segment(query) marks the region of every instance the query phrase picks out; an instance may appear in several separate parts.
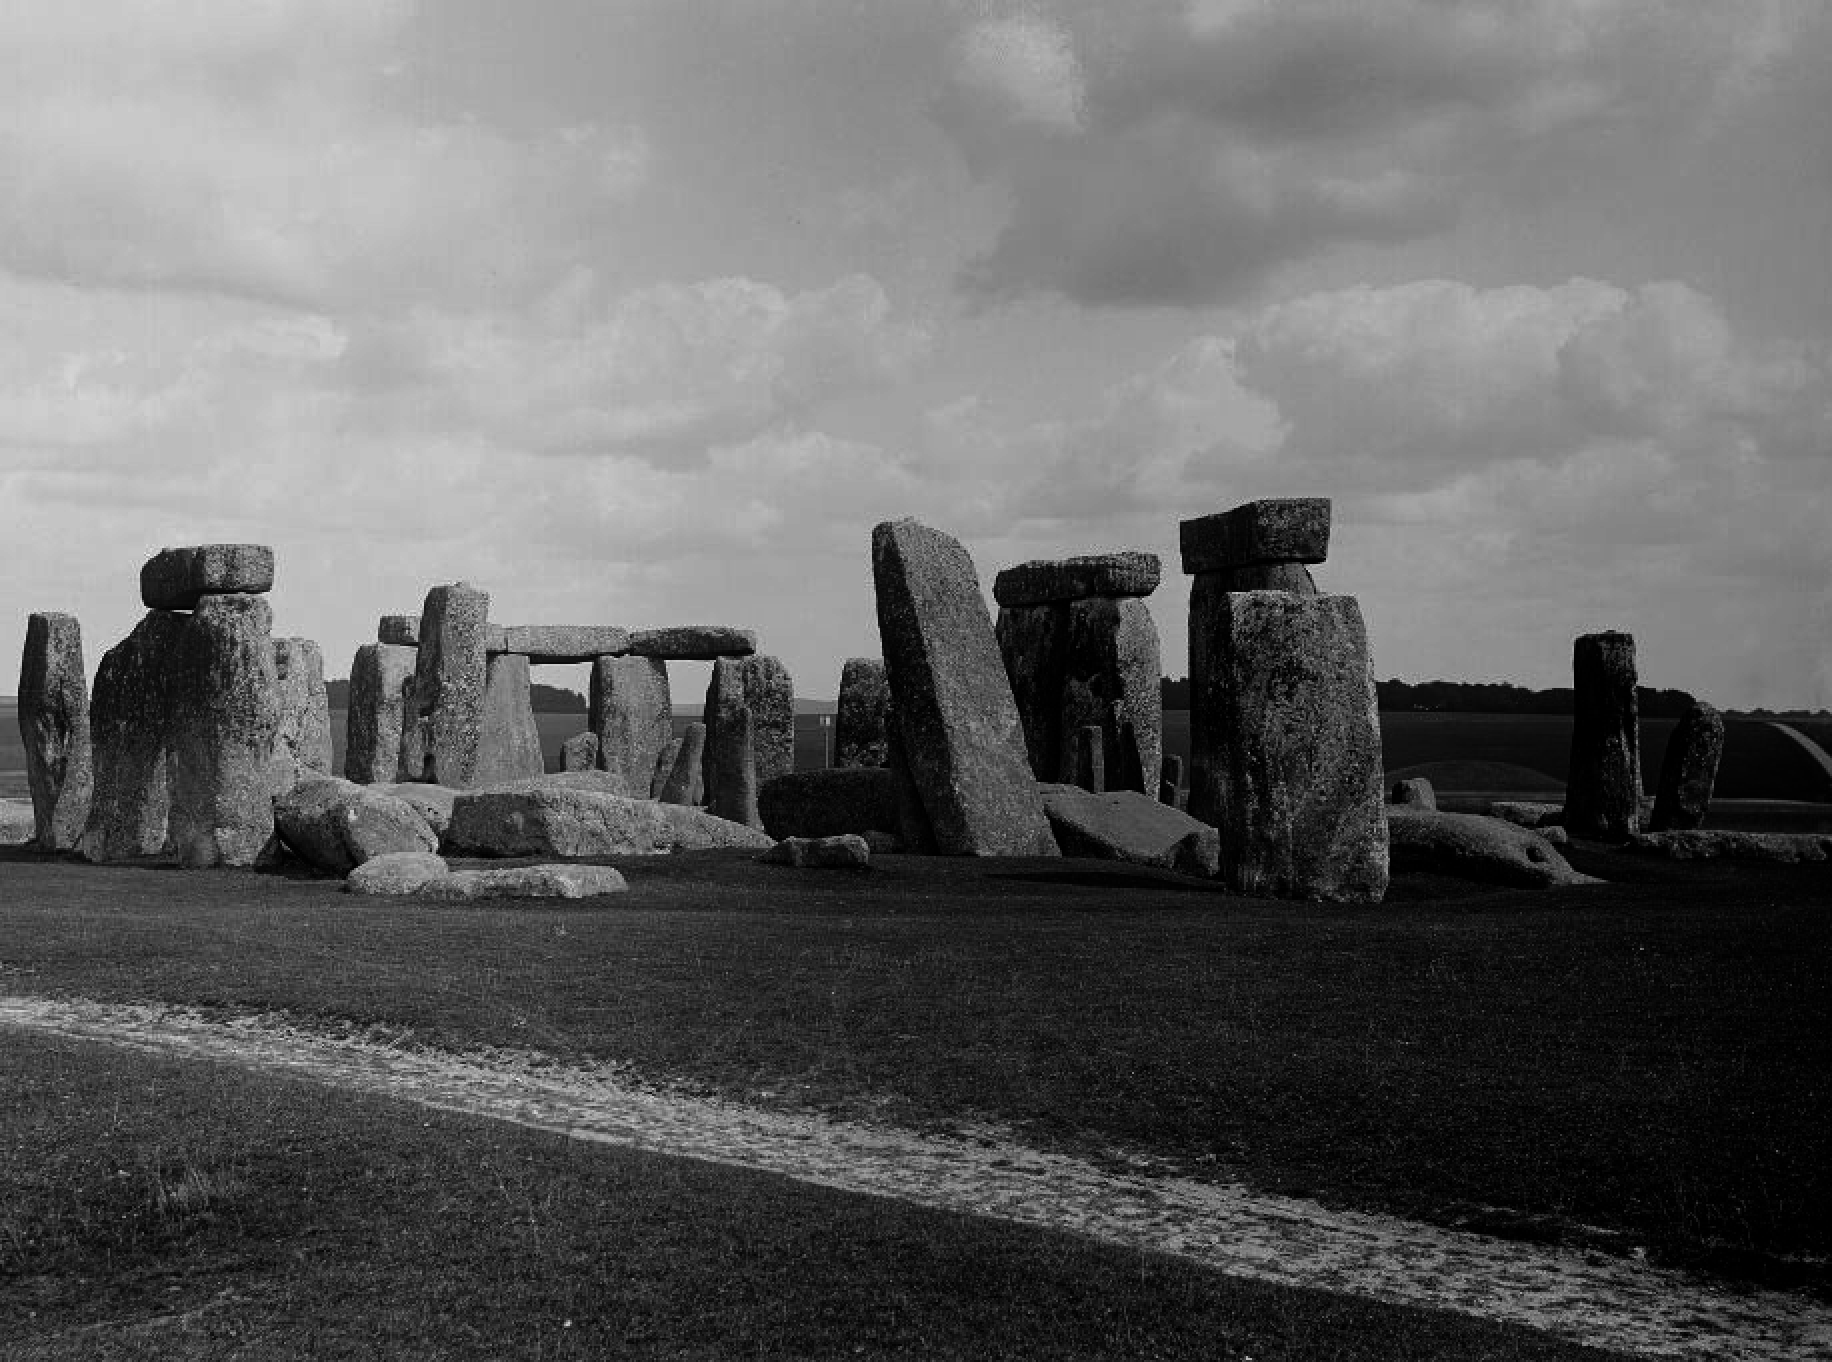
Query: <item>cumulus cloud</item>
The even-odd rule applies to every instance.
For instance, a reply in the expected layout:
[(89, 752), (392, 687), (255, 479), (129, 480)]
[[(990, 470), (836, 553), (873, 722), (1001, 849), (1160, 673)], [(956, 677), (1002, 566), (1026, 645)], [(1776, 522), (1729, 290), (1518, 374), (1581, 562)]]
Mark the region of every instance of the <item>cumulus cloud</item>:
[(956, 80), (967, 90), (988, 99), (995, 108), (1016, 121), (1058, 131), (1073, 130), (1080, 126), (1085, 95), (1083, 75), (1071, 35), (1060, 25), (1034, 13), (982, 20), (968, 29), (959, 42), (956, 58)]

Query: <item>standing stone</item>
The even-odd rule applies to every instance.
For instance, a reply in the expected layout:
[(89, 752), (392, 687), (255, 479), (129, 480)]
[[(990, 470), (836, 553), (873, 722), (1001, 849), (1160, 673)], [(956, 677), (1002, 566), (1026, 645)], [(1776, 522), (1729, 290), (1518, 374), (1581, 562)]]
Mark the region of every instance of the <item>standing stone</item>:
[(1065, 778), (1061, 768), (1065, 718), (1064, 669), (1069, 608), (1063, 602), (1000, 607), (994, 631), (1021, 725), (1030, 766), (1035, 778), (1051, 782)]
[(418, 647), (420, 621), (418, 616), (398, 614), (381, 616), (378, 622), (377, 642), (396, 646)]
[(678, 743), (673, 763), (656, 797), (663, 803), (691, 805), (697, 802), (696, 797), (702, 782), (702, 766), (708, 730), (706, 723), (694, 722), (687, 725)]
[(1208, 617), (1191, 616), (1192, 709), (1213, 715), (1214, 724), (1195, 754), (1189, 813), (1221, 831), (1222, 874), (1236, 892), (1275, 897), (1378, 902), (1388, 881), (1388, 841), (1376, 700), (1365, 629), (1355, 598), (1269, 592), (1221, 593)]
[(649, 797), (659, 801), (662, 788), (673, 772), (683, 741), (678, 735), (670, 738), (658, 754), (655, 769), (652, 774)]
[(1064, 733), (1085, 722), (1098, 725), (1102, 729), (1108, 788), (1145, 791), (1144, 773), (1158, 771), (1162, 754), (1161, 660), (1158, 634), (1145, 600), (1135, 597), (1096, 597), (1071, 602), (1066, 608), (1066, 629), (1063, 643), (1062, 720)]
[(1564, 825), (1573, 836), (1623, 841), (1638, 830), (1641, 790), (1636, 660), (1634, 639), (1631, 634), (1612, 631), (1578, 636), (1573, 648), (1574, 712)]
[(1653, 831), (1692, 830), (1702, 826), (1710, 804), (1725, 736), (1724, 720), (1717, 710), (1706, 703), (1695, 701), (1684, 712), (1669, 739), (1660, 772), (1659, 784), (1650, 825)]
[(405, 716), (412, 711), (409, 693), (417, 659), (416, 648), (382, 643), (359, 646), (351, 668), (346, 729), (344, 778), (359, 784), (391, 783), (397, 779)]
[(29, 616), (17, 693), (18, 719), (32, 799), (36, 846), (47, 851), (69, 851), (78, 845), (88, 818), (92, 791), (92, 772), (89, 704), (79, 622), (74, 616), (60, 613), (34, 613)]
[(419, 647), (414, 688), (423, 766), (413, 777), (457, 789), (474, 785), (487, 676), (487, 647), (492, 626), (488, 623), (489, 595), (462, 582), (433, 588), (426, 597), (419, 628)]
[(716, 729), (709, 727), (708, 738), (719, 773), (717, 785), (709, 785), (707, 806), (710, 813), (730, 821), (761, 829), (762, 825), (757, 802), (758, 786), (752, 714), (747, 705), (740, 704), (720, 717)]
[(745, 703), (744, 677), (741, 658), (726, 657), (713, 660), (703, 707), (703, 718), (706, 729), (702, 766), (703, 789), (706, 807), (713, 812), (724, 806), (721, 786), (738, 779), (738, 751), (731, 743), (722, 741), (722, 730), (728, 725), (736, 723), (738, 711)]
[(273, 746), (275, 795), (283, 794), (305, 778), (330, 776), (333, 754), (327, 691), (324, 680), (322, 654), (317, 642), (301, 638), (273, 639), (279, 717)]
[(793, 680), (785, 665), (774, 655), (757, 654), (742, 659), (745, 704), (752, 714), (752, 746), (758, 783), (795, 770), (795, 726)]
[(488, 658), (485, 691), (473, 781), (480, 786), (542, 775), (544, 770), (541, 741), (532, 706), (529, 658), (523, 654), (505, 653)]
[(835, 725), (835, 765), (839, 767), (882, 767), (888, 764), (887, 724), (889, 711), (889, 692), (882, 659), (856, 657), (847, 659), (843, 665), (839, 687)]
[(1105, 793), (1107, 789), (1104, 734), (1099, 724), (1088, 724), (1074, 729), (1068, 748), (1066, 765), (1070, 768), (1072, 779), (1065, 782), (1092, 793)]
[(254, 865), (274, 843), (272, 752), (281, 715), (271, 630), (271, 608), (263, 595), (204, 595), (180, 633), (172, 673), (174, 723), (172, 745), (174, 769), (169, 839), (181, 865), (191, 868)]
[(263, 594), (271, 590), (274, 578), (274, 556), (271, 547), (249, 544), (215, 544), (162, 550), (142, 566), (140, 577), (141, 598), (148, 609), (192, 610), (206, 594)]
[(1036, 786), (1018, 713), (971, 559), (957, 540), (909, 519), (878, 524), (873, 531), (873, 569), (879, 630), (904, 756), (942, 853), (1001, 856), (1058, 854)]
[(658, 756), (672, 736), (672, 706), (666, 662), (659, 658), (622, 656), (596, 658), (591, 674), (588, 725), (599, 741), (599, 767), (622, 778), (626, 793), (639, 799), (648, 797)]
[(93, 751), (93, 797), (79, 849), (92, 862), (108, 862), (160, 853), (166, 844), (170, 798), (169, 752), (172, 739), (173, 674), (180, 640), (189, 618), (171, 611), (150, 611), (125, 639), (104, 653), (97, 673), (90, 716)]
[(596, 734), (588, 730), (574, 735), (563, 741), (560, 751), (560, 768), (563, 772), (595, 770), (598, 764), (598, 740)]

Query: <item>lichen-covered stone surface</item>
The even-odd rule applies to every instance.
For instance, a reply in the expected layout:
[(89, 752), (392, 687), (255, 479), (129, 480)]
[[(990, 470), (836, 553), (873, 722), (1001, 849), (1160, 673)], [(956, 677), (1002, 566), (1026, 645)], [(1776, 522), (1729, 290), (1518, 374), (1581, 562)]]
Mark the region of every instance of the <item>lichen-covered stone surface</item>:
[(871, 848), (863, 837), (851, 833), (816, 838), (787, 837), (755, 859), (760, 862), (802, 868), (863, 870), (870, 868)]
[(1327, 557), (1331, 520), (1331, 502), (1325, 498), (1284, 498), (1253, 501), (1220, 513), (1182, 521), (1179, 530), (1182, 571), (1187, 574), (1222, 571), (1262, 564), (1323, 562)]
[[(1147, 604), (1142, 598), (1099, 598), (1077, 600), (1066, 607), (1062, 652), (1061, 731), (1066, 735), (1084, 723), (1100, 728), (1106, 789), (1146, 790), (1147, 772), (1155, 782), (1162, 758), (1162, 672), (1159, 637)], [(1066, 765), (1059, 768), (1058, 780), (1072, 778)]]
[(854, 657), (843, 662), (836, 707), (834, 765), (838, 767), (884, 767), (888, 764), (887, 726), (890, 700), (882, 659)]
[(1220, 840), (1216, 829), (1137, 791), (1093, 793), (1075, 785), (1047, 783), (1040, 786), (1041, 798), (1059, 847), (1065, 856), (1113, 860), (1171, 870), (1210, 879), (1219, 872)]
[(627, 854), (649, 854), (720, 847), (767, 849), (774, 841), (760, 831), (696, 809), (594, 789), (557, 783), (555, 776), (501, 787), (463, 792), (456, 800), (445, 840), (448, 850), (476, 855), (507, 856), (558, 855), (576, 857)]
[(544, 764), (540, 735), (533, 712), (529, 658), (512, 652), (489, 657), (473, 782), (481, 786), (543, 774)]
[(1716, 829), (1687, 829), (1633, 834), (1624, 845), (1623, 850), (1678, 860), (1739, 860), (1781, 863), (1824, 862), (1832, 859), (1832, 833), (1763, 833)]
[(411, 894), (433, 879), (443, 877), (450, 873), (450, 867), (440, 856), (427, 852), (392, 852), (375, 856), (350, 871), (343, 886), (346, 892), (364, 896), (399, 896)]
[(785, 664), (775, 655), (757, 654), (741, 660), (745, 704), (752, 716), (752, 749), (755, 760), (755, 777), (758, 783), (795, 770), (794, 686), (792, 678)]
[(1208, 572), (1200, 575), (1208, 580), (1212, 591), (1280, 590), (1302, 595), (1317, 595), (1318, 591), (1312, 574), (1303, 563), (1282, 563), (1257, 564)]
[(79, 621), (70, 614), (46, 612), (29, 615), (17, 692), (18, 719), (33, 810), (33, 840), (40, 849), (55, 851), (74, 850), (88, 821), (93, 781), (88, 691)]
[(1395, 872), (1424, 871), (1525, 887), (1549, 887), (1601, 882), (1574, 870), (1548, 837), (1540, 832), (1495, 817), (1445, 812), (1416, 805), (1399, 805), (1387, 809), (1392, 868)]
[(93, 790), (90, 810), (79, 848), (86, 860), (103, 863), (159, 853), (167, 843), (171, 774), (169, 754), (173, 736), (173, 680), (180, 638), (189, 617), (168, 611), (150, 611), (126, 638), (107, 651), (100, 662), (93, 691), (90, 719), (93, 759)]
[(1189, 814), (1220, 829), (1223, 877), (1238, 892), (1271, 897), (1378, 903), (1388, 880), (1388, 845), (1379, 729), (1365, 627), (1355, 598), (1342, 596), (1304, 597), (1282, 592), (1222, 593), (1206, 601), (1206, 615), (1193, 608), (1190, 627), (1193, 754)]
[(758, 806), (763, 828), (774, 837), (820, 837), (877, 830), (894, 833), (898, 827), (896, 775), (886, 767), (855, 767), (808, 770), (781, 775), (760, 784)]
[(307, 777), (331, 775), (333, 747), (321, 649), (315, 641), (302, 638), (277, 638), (273, 643), (279, 717), (274, 739), (275, 793), (282, 793)]
[(399, 782), (390, 784), (378, 784), (372, 787), (377, 793), (390, 796), (406, 803), (425, 821), (436, 837), (443, 838), (449, 826), (458, 791), (449, 787), (420, 782)]
[(1710, 804), (1726, 732), (1721, 714), (1711, 705), (1695, 701), (1685, 710), (1669, 738), (1660, 773), (1650, 830), (1659, 831), (1697, 829), (1704, 823)]
[(1000, 607), (1021, 607), (1073, 601), (1091, 597), (1146, 597), (1156, 590), (1161, 578), (1161, 562), (1156, 554), (1133, 551), (1079, 556), (1061, 560), (1034, 560), (1000, 571), (994, 579), (994, 600)]
[(682, 805), (694, 805), (704, 787), (702, 773), (707, 731), (707, 727), (702, 721), (686, 724), (675, 749), (671, 765), (656, 794), (659, 802)]
[(596, 734), (588, 730), (569, 736), (561, 743), (559, 764), (562, 771), (579, 771), (596, 769), (598, 765), (598, 740)]
[(711, 660), (722, 657), (742, 657), (755, 653), (757, 646), (756, 631), (721, 625), (681, 625), (632, 631), (629, 636), (629, 651), (632, 655), (669, 660)]
[(420, 640), (413, 691), (419, 726), (420, 770), (403, 772), (416, 778), (461, 789), (474, 784), (486, 684), (489, 635), (493, 627), (488, 621), (489, 595), (463, 582), (435, 587), (426, 596), (419, 627)]
[(753, 713), (746, 703), (723, 707), (713, 724), (709, 722), (707, 740), (708, 772), (716, 771), (716, 781), (709, 778), (706, 788), (707, 810), (720, 817), (755, 829), (762, 826), (757, 803), (758, 786)]
[[(410, 706), (410, 688), (417, 662), (417, 648), (385, 643), (360, 645), (352, 662), (346, 719), (344, 777), (358, 784), (390, 783), (399, 778), (404, 721)], [(406, 774), (418, 777), (417, 769)]]
[(1029, 765), (1036, 779), (1051, 781), (1061, 778), (1064, 743), (1064, 687), (1069, 608), (1063, 603), (1000, 607), (993, 630), (1022, 730)]
[(613, 867), (590, 865), (538, 865), (528, 866), (456, 871), (426, 880), (413, 893), (413, 898), (438, 902), (472, 902), (482, 900), (578, 900), (627, 892), (628, 886), (622, 874)]
[(630, 635), (623, 627), (608, 625), (520, 625), (503, 627), (499, 641), (501, 652), (526, 656), (534, 664), (556, 664), (591, 662), (600, 656), (620, 655), (629, 651)]
[(383, 644), (406, 647), (418, 647), (420, 618), (416, 615), (396, 614), (380, 617), (377, 630), (377, 641)]
[(1057, 851), (1036, 788), (1017, 708), (971, 559), (957, 540), (913, 520), (880, 523), (873, 531), (873, 570), (880, 635), (904, 757), (940, 851), (946, 854), (999, 855), (1054, 855)]
[(1563, 824), (1573, 836), (1622, 841), (1638, 830), (1642, 790), (1640, 770), (1636, 656), (1633, 635), (1614, 631), (1579, 636), (1573, 643), (1574, 713)]
[(150, 610), (192, 610), (206, 594), (262, 594), (271, 590), (274, 579), (274, 556), (271, 547), (251, 544), (214, 544), (163, 549), (142, 566), (140, 577), (141, 601)]
[(589, 691), (588, 728), (599, 738), (598, 766), (622, 780), (625, 793), (641, 800), (648, 797), (659, 755), (673, 735), (671, 695), (666, 663), (657, 657), (598, 657), (593, 666)]
[(384, 793), (380, 789), (325, 776), (304, 781), (274, 801), (275, 828), (286, 846), (317, 870), (340, 876), (378, 856), (402, 852), (430, 853), (437, 851), (439, 838), (418, 811), (402, 799)]
[(252, 866), (273, 850), (273, 749), (281, 713), (271, 632), (272, 610), (264, 595), (205, 595), (179, 632), (173, 665), (172, 798), (169, 827), (171, 848), (186, 868)]

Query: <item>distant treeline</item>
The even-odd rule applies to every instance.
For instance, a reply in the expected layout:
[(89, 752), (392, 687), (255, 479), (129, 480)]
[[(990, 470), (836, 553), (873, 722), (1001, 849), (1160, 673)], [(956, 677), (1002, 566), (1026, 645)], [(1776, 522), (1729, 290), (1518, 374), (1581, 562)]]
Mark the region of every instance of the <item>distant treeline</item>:
[[(534, 682), (530, 686), (533, 711), (540, 713), (584, 713), (588, 709), (586, 698), (572, 690)], [(328, 706), (333, 709), (347, 709), (349, 685), (347, 678), (326, 681)]]
[[(1378, 708), (1384, 712), (1429, 712), (1570, 715), (1573, 710), (1573, 692), (1569, 687), (1534, 690), (1505, 683), (1471, 683), (1434, 680), (1415, 684), (1393, 679), (1376, 682)], [(1685, 691), (1640, 687), (1637, 693), (1641, 718), (1678, 718), (1694, 698)], [(1189, 709), (1191, 688), (1187, 678), (1162, 677), (1160, 686), (1165, 709)]]

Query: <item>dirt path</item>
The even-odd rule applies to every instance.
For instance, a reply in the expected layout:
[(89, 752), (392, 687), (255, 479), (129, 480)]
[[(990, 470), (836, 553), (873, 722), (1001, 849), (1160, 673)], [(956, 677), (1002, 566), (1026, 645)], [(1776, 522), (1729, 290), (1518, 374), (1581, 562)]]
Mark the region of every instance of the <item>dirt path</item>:
[(1734, 1294), (1627, 1261), (1531, 1246), (1184, 1179), (1116, 1175), (1077, 1160), (1020, 1146), (989, 1130), (982, 1138), (952, 1140), (731, 1104), (634, 1085), (614, 1068), (560, 1067), (529, 1053), (464, 1054), (408, 1048), (305, 1029), (282, 1015), (214, 1022), (182, 1009), (0, 995), (0, 1024), (169, 1055), (188, 1056), (280, 1073), (615, 1145), (768, 1171), (822, 1186), (1085, 1235), (1111, 1243), (1178, 1256), (1231, 1275), (1451, 1311), (1543, 1329), (1574, 1341), (1643, 1355), (1761, 1361), (1832, 1357), (1832, 1309), (1777, 1292)]

